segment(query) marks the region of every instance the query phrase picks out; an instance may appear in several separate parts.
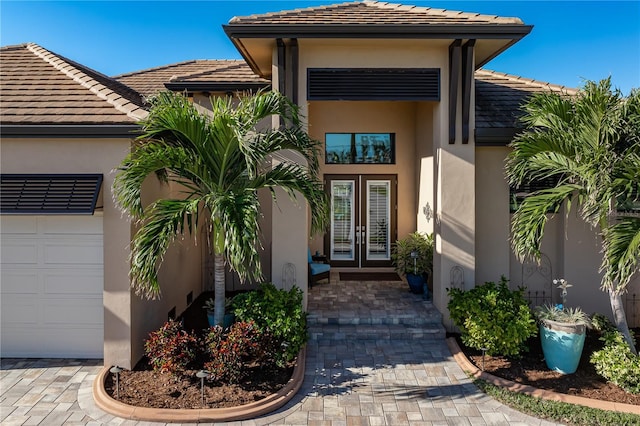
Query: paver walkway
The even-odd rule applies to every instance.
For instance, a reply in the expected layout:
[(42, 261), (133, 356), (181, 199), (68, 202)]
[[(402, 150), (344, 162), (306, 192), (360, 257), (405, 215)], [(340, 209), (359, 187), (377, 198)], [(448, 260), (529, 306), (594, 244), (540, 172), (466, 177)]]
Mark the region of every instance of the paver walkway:
[[(334, 279), (332, 284), (314, 286), (309, 299), (311, 340), (308, 344), (305, 381), (298, 395), (278, 412), (258, 419), (226, 424), (239, 425), (327, 425), (550, 425), (554, 424), (524, 415), (497, 402), (477, 389), (455, 363), (444, 341), (442, 328), (437, 323), (438, 315), (431, 303), (406, 291), (406, 284), (342, 282), (338, 285)], [(0, 422), (5, 425), (151, 425), (155, 423), (127, 421), (104, 413), (94, 405), (91, 395), (91, 384), (100, 367), (99, 362), (71, 360), (3, 360), (0, 375)]]

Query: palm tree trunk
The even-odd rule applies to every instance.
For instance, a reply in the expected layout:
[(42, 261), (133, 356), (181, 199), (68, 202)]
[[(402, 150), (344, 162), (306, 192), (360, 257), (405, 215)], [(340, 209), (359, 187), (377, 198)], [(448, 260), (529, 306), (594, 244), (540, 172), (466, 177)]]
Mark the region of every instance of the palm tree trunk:
[(225, 313), (225, 294), (226, 290), (225, 279), (225, 268), (223, 255), (219, 253), (214, 253), (214, 297), (215, 301), (214, 308), (214, 320), (216, 325), (222, 326)]
[(622, 333), (632, 352), (637, 355), (637, 352), (632, 338), (630, 332), (627, 321), (623, 303), (622, 298), (620, 294), (613, 291), (609, 290), (610, 303), (614, 318), (614, 321), (617, 329)]

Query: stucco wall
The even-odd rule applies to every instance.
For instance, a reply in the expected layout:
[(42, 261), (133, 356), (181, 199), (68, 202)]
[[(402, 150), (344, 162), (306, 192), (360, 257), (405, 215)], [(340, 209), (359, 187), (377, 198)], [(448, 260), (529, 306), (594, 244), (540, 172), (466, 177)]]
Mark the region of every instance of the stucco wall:
[[(416, 102), (343, 102), (326, 101), (322, 102), (310, 102), (309, 107), (310, 136), (324, 143), (326, 133), (395, 133), (395, 164), (324, 164), (324, 152), (321, 161), (321, 174), (396, 174), (398, 181), (398, 231), (398, 237), (401, 238), (416, 230), (417, 204), (416, 167), (417, 163), (416, 140)], [(312, 250), (324, 251), (322, 237), (316, 237), (311, 244)]]
[(468, 283), (470, 287), (477, 283), (499, 280), (501, 275), (510, 276), (510, 256), (511, 252), (509, 244), (510, 221), (509, 206), (509, 189), (504, 170), (504, 161), (509, 149), (505, 147), (477, 147), (476, 152), (476, 248), (476, 283)]
[(130, 139), (106, 139), (20, 138), (16, 139), (2, 138), (0, 165), (3, 173), (102, 173), (104, 177), (102, 191), (104, 247), (104, 357), (106, 365), (120, 365), (128, 368), (132, 366), (131, 337), (131, 294), (128, 277), (129, 267), (128, 259), (131, 230), (129, 222), (114, 205), (111, 192), (114, 175), (112, 171), (126, 155), (129, 151)]
[[(147, 339), (150, 332), (160, 327), (168, 318), (169, 311), (174, 308), (177, 317), (187, 308), (187, 295), (191, 292), (194, 300), (199, 296), (203, 289), (201, 264), (203, 247), (206, 242), (201, 238), (201, 234), (193, 236), (185, 229), (185, 235), (178, 235), (170, 245), (163, 259), (158, 276), (161, 289), (161, 295), (159, 299), (149, 300), (134, 294), (131, 302), (132, 332), (131, 340), (133, 363), (143, 357), (143, 342)], [(154, 174), (146, 179), (143, 186), (143, 204), (147, 205), (160, 198), (180, 198), (184, 196), (179, 185), (173, 184), (160, 184)]]

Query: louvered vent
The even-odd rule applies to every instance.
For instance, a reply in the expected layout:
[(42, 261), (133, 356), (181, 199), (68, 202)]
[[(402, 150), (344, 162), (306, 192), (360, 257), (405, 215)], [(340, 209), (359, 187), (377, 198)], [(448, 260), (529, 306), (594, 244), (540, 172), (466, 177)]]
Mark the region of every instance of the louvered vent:
[(308, 69), (308, 93), (307, 100), (423, 100), (440, 101), (440, 70), (436, 68), (356, 68), (354, 69)]
[(102, 174), (1, 174), (0, 179), (0, 213), (12, 214), (93, 214), (103, 178)]

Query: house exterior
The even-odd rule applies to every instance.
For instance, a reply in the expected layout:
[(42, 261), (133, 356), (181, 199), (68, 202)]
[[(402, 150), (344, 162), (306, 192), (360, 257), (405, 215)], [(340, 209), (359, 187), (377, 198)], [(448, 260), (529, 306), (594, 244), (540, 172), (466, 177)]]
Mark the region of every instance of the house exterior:
[[(2, 216), (2, 356), (59, 356), (104, 357), (105, 363), (132, 367), (142, 355), (142, 340), (172, 314), (180, 314), (201, 291), (211, 287), (210, 262), (202, 249), (186, 238), (170, 250), (160, 271), (163, 296), (159, 301), (144, 301), (131, 292), (128, 277), (128, 246), (136, 228), (114, 205), (110, 191), (115, 169), (130, 149), (137, 121), (146, 114), (144, 100), (161, 90), (181, 91), (206, 108), (210, 96), (222, 96), (242, 90), (277, 89), (299, 105), (311, 137), (324, 143), (321, 173), (331, 200), (331, 226), (327, 233), (309, 240), (310, 215), (305, 205), (280, 196), (275, 206), (269, 197), (263, 198), (264, 277), (283, 286), (283, 266), (295, 264), (297, 285), (306, 290), (307, 248), (327, 254), (334, 268), (345, 270), (373, 270), (390, 267), (391, 243), (413, 231), (433, 232), (436, 237), (432, 301), (443, 314), (448, 325), (446, 289), (508, 277), (514, 286), (527, 285), (536, 304), (559, 298), (550, 280), (562, 276), (582, 290), (570, 293), (570, 301), (588, 311), (609, 313), (608, 297), (599, 291), (600, 246), (595, 233), (573, 215), (554, 217), (545, 235), (543, 264), (521, 263), (512, 256), (509, 244), (510, 204), (516, 195), (504, 178), (504, 162), (517, 127), (518, 108), (530, 93), (541, 91), (575, 92), (570, 89), (487, 70), (481, 67), (532, 30), (519, 19), (365, 1), (234, 18), (223, 28), (245, 61), (207, 60), (191, 61), (125, 74), (110, 78), (32, 44), (2, 48)], [(20, 193), (38, 188), (36, 177), (64, 183), (70, 176), (78, 181), (99, 174), (102, 183), (93, 181), (94, 205), (81, 212), (67, 211), (43, 214), (10, 206), (3, 196), (13, 179), (22, 179)], [(170, 190), (148, 182), (144, 190), (149, 199)], [(42, 339), (55, 335), (64, 342), (58, 351)], [(36, 190), (34, 194), (46, 208), (50, 200)]]

